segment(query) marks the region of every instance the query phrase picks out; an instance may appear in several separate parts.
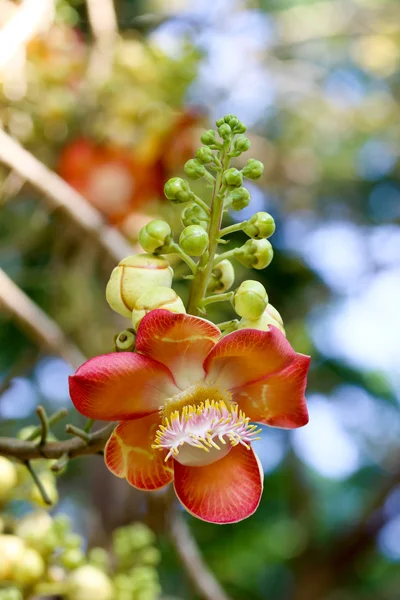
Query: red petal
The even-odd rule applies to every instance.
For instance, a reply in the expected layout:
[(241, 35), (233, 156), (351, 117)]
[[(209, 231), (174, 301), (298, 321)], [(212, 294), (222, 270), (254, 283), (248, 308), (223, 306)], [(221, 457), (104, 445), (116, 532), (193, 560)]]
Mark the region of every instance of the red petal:
[(136, 345), (137, 351), (166, 365), (171, 371), (179, 388), (184, 389), (204, 378), (203, 362), (205, 358), (221, 336), (220, 330), (212, 323), (204, 319), (184, 314), (175, 314), (165, 310), (153, 310), (144, 317), (138, 329)]
[(304, 426), (308, 421), (308, 413), (304, 394), (307, 381), (307, 374), (311, 358), (297, 353), (294, 361), (283, 370), (255, 383), (235, 389), (232, 394), (234, 399), (250, 420), (273, 426), (289, 429)]
[(187, 467), (174, 460), (174, 484), (176, 493), (183, 506), (193, 515), (205, 521), (220, 524), (237, 522), (246, 518), (254, 513), (260, 502), (263, 486), (263, 474), (261, 465), (252, 449), (248, 450), (239, 444), (233, 448), (224, 458), (210, 465), (199, 467)]
[(283, 334), (276, 327), (271, 327), (269, 331), (262, 331), (251, 329), (245, 329), (234, 332), (221, 339), (211, 351), (205, 360), (204, 367), (207, 374), (207, 381), (216, 382), (228, 389), (234, 388), (258, 381), (289, 366), (295, 359), (297, 355)]
[(112, 473), (119, 477), (124, 478), (134, 487), (143, 490), (154, 490), (164, 487), (173, 480), (173, 461), (171, 457), (166, 463), (165, 458), (167, 454), (166, 450), (155, 450), (150, 447), (154, 442), (155, 433), (160, 423), (160, 416), (156, 413), (133, 421), (127, 421), (119, 424), (114, 431), (105, 447), (105, 463)]
[(71, 398), (77, 410), (89, 418), (107, 420), (122, 420), (135, 418), (146, 415), (155, 411), (162, 405), (165, 399), (179, 392), (174, 384), (171, 374), (165, 366), (145, 356), (131, 352), (122, 352), (107, 354), (93, 358), (85, 362), (69, 380), (69, 385)]

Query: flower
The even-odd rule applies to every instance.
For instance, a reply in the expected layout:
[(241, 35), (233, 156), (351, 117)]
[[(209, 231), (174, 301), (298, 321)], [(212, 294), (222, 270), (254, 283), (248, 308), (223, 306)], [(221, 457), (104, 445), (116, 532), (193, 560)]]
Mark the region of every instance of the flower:
[(136, 351), (107, 354), (93, 358), (84, 363), (70, 379), (70, 394), (75, 407), (88, 418), (119, 421), (105, 448), (105, 464), (117, 476), (126, 479), (131, 485), (142, 490), (156, 490), (173, 482), (178, 499), (190, 513), (203, 520), (220, 524), (240, 521), (255, 512), (261, 498), (263, 483), (262, 468), (252, 446), (261, 430), (252, 422), (290, 429), (306, 425), (308, 417), (304, 394), (309, 357), (296, 353), (281, 332), (273, 326), (267, 331), (241, 329), (221, 338), (221, 332), (214, 324), (204, 319), (185, 314), (174, 314), (165, 310), (153, 310), (143, 317), (137, 332)]

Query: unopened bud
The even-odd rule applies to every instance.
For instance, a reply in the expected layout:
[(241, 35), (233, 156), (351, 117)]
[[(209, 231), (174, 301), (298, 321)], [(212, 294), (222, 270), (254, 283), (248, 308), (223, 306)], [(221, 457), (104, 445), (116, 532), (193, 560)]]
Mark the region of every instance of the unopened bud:
[(255, 180), (259, 179), (262, 175), (264, 171), (264, 167), (263, 163), (255, 159), (249, 159), (246, 164), (242, 170), (243, 176), (249, 179)]
[(108, 576), (101, 570), (91, 565), (85, 565), (80, 567), (71, 573), (67, 581), (68, 585), (68, 591), (67, 596), (68, 600), (115, 600), (115, 592), (112, 583)]
[(234, 128), (235, 133), (241, 134), (245, 133), (247, 129), (245, 125), (241, 122), (239, 122), (239, 124)]
[(184, 203), (188, 202), (193, 199), (193, 194), (190, 189), (189, 183), (183, 179), (179, 177), (174, 177), (167, 181), (164, 187), (164, 192), (166, 197), (174, 203)]
[(268, 331), (272, 325), (273, 326), (280, 330), (284, 335), (286, 335), (282, 319), (278, 311), (270, 304), (268, 304), (266, 309), (259, 319), (252, 319), (242, 318), (238, 326), (239, 329), (249, 328), (253, 329), (257, 329), (263, 331)]
[(258, 212), (252, 216), (247, 223), (243, 228), (243, 231), (250, 237), (254, 239), (261, 239), (268, 238), (274, 234), (275, 230), (275, 222), (273, 218), (269, 213), (263, 212)]
[(227, 113), (222, 119), (222, 121), (229, 124), (230, 125), (232, 120), (234, 120), (238, 121), (237, 117), (234, 115), (230, 113)]
[(174, 313), (186, 313), (184, 305), (181, 299), (175, 291), (170, 288), (157, 286), (143, 292), (138, 299), (132, 312), (132, 321), (134, 329), (136, 330), (142, 318), (152, 310), (159, 309), (164, 309)]
[(216, 124), (217, 128), (218, 128), (225, 123), (225, 118), (223, 117), (221, 118), (219, 118), (216, 122)]
[(209, 217), (202, 207), (196, 204), (191, 204), (186, 207), (182, 210), (181, 216), (182, 224), (186, 227), (190, 225), (199, 225), (205, 229), (209, 228), (208, 227)]
[(137, 254), (125, 258), (119, 264), (112, 273), (106, 289), (106, 299), (112, 309), (124, 317), (130, 318), (132, 310), (138, 297), (142, 294), (145, 289), (154, 286), (160, 286), (171, 287), (172, 283), (173, 271), (166, 259), (149, 254)]
[(210, 293), (214, 293), (218, 294), (223, 293), (231, 288), (235, 280), (235, 274), (234, 269), (232, 263), (228, 259), (224, 259), (214, 267), (210, 280), (207, 291)]
[(264, 287), (260, 282), (252, 280), (247, 280), (242, 283), (236, 291), (234, 297), (234, 308), (239, 316), (250, 319), (259, 319), (267, 307), (268, 301), (267, 293)]
[(80, 548), (69, 548), (64, 550), (60, 556), (60, 561), (63, 567), (67, 569), (71, 570), (75, 569), (79, 567), (84, 563), (85, 559), (85, 555)]
[(225, 171), (223, 175), (223, 180), (227, 187), (232, 188), (237, 188), (241, 186), (243, 181), (243, 177), (242, 174), (238, 169), (234, 168), (230, 168)]
[(240, 187), (233, 190), (229, 195), (231, 202), (231, 206), (233, 210), (239, 211), (245, 208), (249, 205), (251, 197), (250, 193), (245, 187)]
[(182, 231), (179, 240), (179, 244), (184, 251), (191, 256), (201, 256), (205, 251), (208, 247), (209, 240), (208, 235), (204, 228), (199, 225), (190, 225)]
[(12, 580), (15, 566), (20, 562), (26, 548), (24, 542), (18, 537), (14, 535), (10, 535), (0, 534), (0, 582), (10, 580)]
[(134, 351), (136, 341), (136, 337), (133, 329), (126, 329), (115, 336), (114, 342), (115, 346), (115, 351), (120, 352)]
[(16, 583), (23, 587), (31, 586), (39, 581), (43, 576), (45, 572), (45, 564), (43, 558), (37, 551), (32, 548), (25, 548), (20, 559), (13, 569), (13, 578)]
[(156, 219), (144, 226), (139, 233), (139, 241), (145, 252), (152, 253), (161, 253), (162, 251), (167, 249), (171, 236), (171, 229), (168, 222)]
[(211, 149), (207, 146), (203, 146), (199, 148), (198, 148), (195, 154), (196, 160), (203, 165), (212, 162), (214, 158), (214, 155)]
[(55, 532), (52, 519), (48, 513), (44, 511), (28, 513), (18, 521), (15, 530), (16, 535), (25, 541), (26, 544), (38, 551), (43, 556), (47, 556), (54, 550), (57, 545), (57, 536)]
[(264, 239), (260, 240), (254, 240), (250, 239), (241, 247), (236, 249), (235, 256), (238, 261), (246, 267), (258, 269), (263, 269), (271, 263), (273, 256), (273, 248), (269, 241)]
[(233, 147), (235, 151), (241, 153), (247, 151), (250, 147), (250, 140), (244, 135), (238, 135), (234, 141)]
[(201, 142), (207, 146), (211, 146), (216, 144), (217, 142), (216, 137), (216, 133), (215, 131), (210, 129), (202, 134), (201, 138)]
[(185, 173), (192, 179), (194, 180), (199, 179), (204, 176), (205, 172), (205, 167), (198, 160), (194, 159), (190, 159), (185, 163), (184, 168)]
[(218, 132), (221, 138), (226, 141), (230, 139), (232, 135), (232, 131), (230, 127), (227, 123), (223, 123), (222, 125), (218, 127)]
[(11, 493), (18, 483), (17, 471), (13, 463), (9, 460), (4, 457), (0, 457), (0, 505), (6, 502), (10, 497)]

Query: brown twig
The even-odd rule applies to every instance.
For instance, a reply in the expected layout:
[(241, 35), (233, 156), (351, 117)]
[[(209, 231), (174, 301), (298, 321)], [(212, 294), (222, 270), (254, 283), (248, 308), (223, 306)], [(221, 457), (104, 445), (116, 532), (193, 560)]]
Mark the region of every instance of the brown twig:
[(118, 261), (132, 253), (132, 248), (123, 236), (115, 229), (105, 224), (104, 220), (96, 210), (89, 204), (87, 200), (72, 188), (61, 178), (49, 169), (24, 148), (9, 135), (0, 129), (0, 161), (7, 165), (43, 194), (52, 208), (63, 210), (106, 251), (113, 261)]

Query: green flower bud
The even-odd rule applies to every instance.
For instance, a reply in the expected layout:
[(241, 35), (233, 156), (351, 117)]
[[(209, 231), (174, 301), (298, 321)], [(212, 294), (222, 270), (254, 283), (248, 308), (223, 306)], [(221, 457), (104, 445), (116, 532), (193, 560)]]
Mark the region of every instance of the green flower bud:
[(268, 304), (264, 312), (259, 319), (252, 319), (242, 318), (238, 326), (239, 329), (249, 328), (253, 329), (257, 329), (263, 331), (268, 331), (272, 325), (277, 328), (285, 335), (286, 335), (283, 323), (281, 316), (277, 310), (270, 304)]
[(186, 227), (190, 225), (199, 225), (207, 230), (208, 226), (209, 218), (207, 214), (202, 207), (198, 205), (193, 203), (185, 207), (182, 212), (181, 215), (182, 224)]
[(171, 229), (169, 225), (166, 221), (158, 220), (157, 219), (152, 221), (142, 228), (139, 234), (139, 241), (145, 252), (152, 253), (156, 252), (160, 253), (167, 248), (171, 237)]
[(9, 460), (5, 458), (0, 456), (0, 505), (4, 503), (9, 499), (13, 489), (17, 486), (18, 482), (17, 471), (13, 463)]
[(185, 173), (192, 179), (194, 180), (199, 179), (204, 176), (205, 172), (205, 167), (198, 160), (194, 159), (190, 159), (185, 163), (184, 168)]
[(259, 179), (262, 175), (264, 171), (264, 167), (263, 163), (255, 159), (249, 159), (246, 164), (242, 170), (243, 176), (249, 179), (255, 180)]
[(227, 140), (231, 139), (232, 133), (232, 131), (230, 127), (227, 123), (223, 123), (219, 128), (218, 126), (218, 132), (221, 138), (226, 141)]
[(268, 302), (268, 298), (267, 293), (264, 287), (260, 282), (252, 280), (247, 280), (242, 283), (236, 291), (234, 295), (234, 308), (238, 315), (250, 319), (256, 319), (260, 318), (267, 306)]
[(115, 592), (110, 579), (102, 570), (90, 565), (84, 565), (72, 572), (67, 581), (68, 585), (68, 592), (67, 596), (68, 600), (115, 600)]
[(129, 328), (123, 331), (116, 335), (114, 339), (115, 351), (118, 352), (122, 352), (133, 351), (135, 348), (136, 336), (133, 330)]
[(100, 569), (107, 572), (109, 564), (109, 557), (108, 553), (104, 548), (98, 547), (94, 547), (89, 551), (88, 555), (88, 559), (91, 565)]
[(137, 522), (124, 529), (126, 533), (129, 537), (131, 548), (136, 551), (151, 545), (155, 543), (156, 539), (155, 533), (145, 524), (140, 522)]
[(112, 273), (106, 289), (106, 299), (112, 309), (124, 317), (130, 318), (132, 310), (138, 297), (148, 288), (154, 286), (162, 286), (171, 287), (172, 283), (173, 271), (166, 259), (149, 254), (137, 254), (125, 258), (119, 264)]
[(47, 556), (54, 550), (57, 545), (57, 537), (54, 530), (53, 521), (49, 514), (44, 511), (30, 513), (20, 519), (15, 528), (15, 534), (20, 538), (25, 541), (27, 545), (36, 550), (43, 556)]
[(230, 188), (236, 188), (242, 185), (243, 179), (242, 173), (237, 169), (235, 168), (230, 168), (225, 171), (223, 175), (223, 180), (226, 185)]
[(179, 177), (174, 177), (167, 181), (164, 187), (164, 192), (166, 197), (174, 203), (184, 203), (188, 202), (193, 199), (193, 194), (190, 189), (189, 183), (183, 179)]
[(228, 122), (229, 125), (233, 131), (235, 130), (236, 126), (240, 125), (239, 124), (239, 119), (236, 117), (232, 116)]
[(250, 193), (247, 189), (243, 187), (238, 187), (240, 188), (235, 189), (228, 195), (231, 200), (231, 206), (233, 210), (239, 211), (248, 206), (251, 198)]
[(234, 269), (232, 263), (228, 259), (224, 259), (214, 267), (210, 280), (207, 291), (210, 293), (214, 293), (218, 294), (223, 293), (231, 288), (235, 280), (235, 274)]
[(275, 222), (273, 218), (269, 213), (263, 212), (257, 212), (251, 217), (247, 223), (243, 228), (243, 231), (250, 237), (254, 239), (261, 239), (268, 238), (274, 234), (275, 230)]
[(234, 115), (230, 113), (226, 115), (222, 118), (223, 123), (224, 122), (230, 124), (232, 120), (233, 119), (237, 120), (237, 117)]
[(190, 225), (182, 231), (179, 240), (179, 244), (184, 251), (191, 256), (201, 256), (205, 251), (208, 247), (209, 240), (208, 235), (204, 228), (199, 225)]
[(216, 137), (216, 133), (214, 130), (210, 129), (202, 134), (201, 138), (201, 142), (207, 146), (211, 146), (216, 144), (217, 142)]
[(234, 141), (234, 146), (233, 144), (234, 151), (242, 153), (243, 152), (247, 151), (250, 147), (250, 140), (244, 135), (238, 135)]
[(82, 565), (85, 560), (85, 556), (83, 552), (80, 548), (69, 548), (64, 550), (60, 556), (60, 561), (63, 567), (70, 570), (76, 569)]
[(152, 547), (148, 547), (143, 550), (140, 554), (140, 559), (143, 564), (153, 566), (158, 565), (161, 559), (161, 554), (158, 548)]
[(187, 313), (181, 299), (173, 289), (165, 287), (157, 286), (145, 291), (144, 291), (138, 299), (132, 312), (132, 321), (134, 329), (136, 330), (145, 315), (152, 310), (157, 309), (164, 309), (174, 313)]
[(196, 159), (199, 163), (203, 164), (207, 164), (213, 161), (214, 157), (214, 154), (210, 148), (206, 146), (201, 146), (203, 147), (198, 148), (195, 154)]
[(239, 123), (235, 128), (235, 133), (241, 134), (245, 133), (247, 129), (245, 125), (241, 122), (239, 122)]
[(225, 118), (223, 117), (221, 118), (219, 118), (216, 122), (216, 124), (217, 128), (218, 128), (225, 123)]
[(236, 249), (235, 256), (238, 261), (246, 267), (258, 269), (263, 269), (271, 263), (273, 256), (273, 248), (269, 241), (264, 239), (260, 240), (254, 240), (250, 239), (241, 247)]
[(26, 548), (23, 552), (21, 558), (15, 565), (13, 569), (13, 580), (18, 584), (23, 587), (31, 586), (39, 581), (43, 576), (45, 572), (45, 564), (43, 558), (37, 551), (32, 548)]

